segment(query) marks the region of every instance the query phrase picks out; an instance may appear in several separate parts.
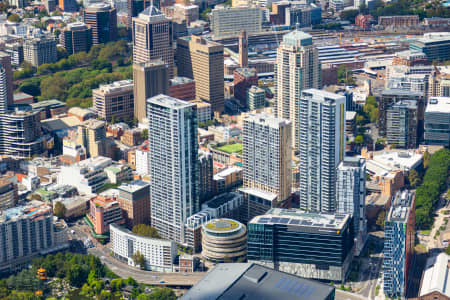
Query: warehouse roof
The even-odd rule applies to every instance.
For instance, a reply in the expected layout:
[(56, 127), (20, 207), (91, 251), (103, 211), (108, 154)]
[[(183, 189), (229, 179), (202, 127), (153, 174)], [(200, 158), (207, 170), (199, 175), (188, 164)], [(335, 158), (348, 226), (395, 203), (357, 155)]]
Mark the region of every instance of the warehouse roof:
[(181, 300), (209, 300), (242, 299), (289, 300), (293, 299), (300, 300), (313, 300), (329, 299), (330, 295), (334, 294), (334, 287), (310, 280), (305, 279), (289, 274), (277, 271), (260, 265), (249, 263), (228, 263), (224, 264), (219, 264), (181, 298)]

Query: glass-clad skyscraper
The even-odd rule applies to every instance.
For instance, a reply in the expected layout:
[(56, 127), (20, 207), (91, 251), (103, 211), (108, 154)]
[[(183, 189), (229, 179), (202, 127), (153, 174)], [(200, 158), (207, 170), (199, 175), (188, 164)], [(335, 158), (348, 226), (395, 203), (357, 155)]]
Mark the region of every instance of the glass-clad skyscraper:
[(300, 210), (273, 208), (264, 215), (253, 218), (248, 224), (248, 261), (269, 266), (278, 270), (297, 275), (302, 277), (338, 281), (344, 281), (353, 256), (352, 252), (354, 243), (353, 236), (352, 219), (349, 214), (306, 213)]
[(386, 295), (390, 297), (405, 296), (407, 285), (408, 273), (414, 249), (414, 238), (415, 216), (414, 210), (415, 204), (415, 193), (406, 190), (397, 192), (392, 202), (392, 205), (385, 221), (384, 261), (384, 291)]

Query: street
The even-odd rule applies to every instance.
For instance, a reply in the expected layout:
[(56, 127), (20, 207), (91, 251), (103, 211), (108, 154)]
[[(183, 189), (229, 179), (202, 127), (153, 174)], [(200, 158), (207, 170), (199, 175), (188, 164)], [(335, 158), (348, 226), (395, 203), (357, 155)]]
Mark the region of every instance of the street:
[[(158, 285), (183, 286), (191, 286), (197, 283), (207, 272), (184, 273), (176, 272), (171, 273), (155, 272), (141, 270), (123, 263), (110, 256), (110, 250), (107, 245), (102, 245), (90, 237), (89, 228), (85, 225), (76, 224), (69, 228), (75, 232), (69, 235), (73, 242), (77, 240), (83, 242), (87, 239), (91, 239), (95, 247), (86, 249), (88, 254), (92, 254), (100, 258), (102, 262), (106, 264), (111, 271), (123, 278), (132, 277), (139, 282), (147, 284)], [(80, 246), (85, 252), (83, 243), (75, 242), (77, 249), (77, 251)]]
[(365, 297), (357, 294), (351, 293), (337, 289), (336, 290), (335, 299), (338, 300), (366, 300), (369, 299)]
[[(74, 230), (74, 233), (70, 233), (69, 236), (78, 251), (86, 253), (83, 243), (86, 239), (91, 239), (95, 247), (86, 249), (88, 254), (92, 254), (100, 258), (103, 263), (107, 265), (110, 270), (122, 278), (132, 277), (139, 282), (152, 285), (167, 285), (173, 287), (179, 286), (187, 288), (194, 285), (204, 277), (207, 272), (183, 273), (176, 272), (170, 273), (154, 272), (141, 270), (121, 262), (110, 256), (110, 250), (107, 245), (102, 245), (90, 237), (89, 229), (86, 225), (78, 223), (71, 226), (69, 230)], [(365, 288), (362, 289), (362, 293), (358, 294), (342, 291), (336, 287), (336, 300), (358, 300), (375, 299), (372, 297), (368, 298), (368, 295), (374, 295), (375, 287), (377, 283), (377, 275), (380, 267), (381, 259), (374, 255), (374, 257), (369, 257), (367, 265), (371, 267), (367, 270), (366, 274), (363, 278), (365, 282)], [(371, 268), (376, 265), (375, 269)]]

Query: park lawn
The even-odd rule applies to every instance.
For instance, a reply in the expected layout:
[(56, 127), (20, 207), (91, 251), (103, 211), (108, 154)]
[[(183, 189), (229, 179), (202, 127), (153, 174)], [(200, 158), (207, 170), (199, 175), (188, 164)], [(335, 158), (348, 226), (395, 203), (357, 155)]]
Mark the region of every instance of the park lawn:
[(221, 151), (225, 152), (229, 154), (236, 153), (241, 154), (242, 152), (243, 147), (242, 144), (238, 143), (233, 143), (235, 144), (229, 144), (216, 148), (220, 151)]

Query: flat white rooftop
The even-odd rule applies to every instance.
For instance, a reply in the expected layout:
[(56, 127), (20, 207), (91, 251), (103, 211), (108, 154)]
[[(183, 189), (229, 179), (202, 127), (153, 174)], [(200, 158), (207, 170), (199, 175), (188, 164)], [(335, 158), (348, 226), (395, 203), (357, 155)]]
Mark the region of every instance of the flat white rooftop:
[(394, 151), (374, 153), (373, 159), (376, 163), (387, 166), (386, 169), (398, 169), (404, 171), (408, 171), (417, 167), (422, 161), (423, 155), (416, 152), (412, 150), (409, 151), (405, 150), (399, 151)]
[(194, 106), (194, 104), (171, 97), (166, 95), (161, 94), (147, 99), (147, 103), (149, 103), (173, 109), (177, 109), (187, 107)]
[(449, 268), (450, 256), (444, 253), (440, 253), (438, 256), (432, 257), (427, 260), (425, 269), (420, 289), (419, 296), (421, 297), (435, 291), (439, 292), (448, 297), (450, 297), (450, 291)]
[(430, 97), (428, 104), (426, 108), (426, 113), (434, 112), (435, 113), (450, 113), (450, 97)]
[(272, 202), (273, 201), (277, 198), (277, 194), (272, 193), (259, 190), (255, 188), (241, 188), (238, 190), (244, 193), (249, 194), (256, 197), (267, 200)]
[(284, 119), (280, 119), (266, 113), (262, 113), (258, 114), (251, 114), (244, 120), (249, 122), (253, 122), (257, 124), (268, 126), (272, 128), (278, 128), (283, 127), (291, 123), (290, 122), (290, 121)]

